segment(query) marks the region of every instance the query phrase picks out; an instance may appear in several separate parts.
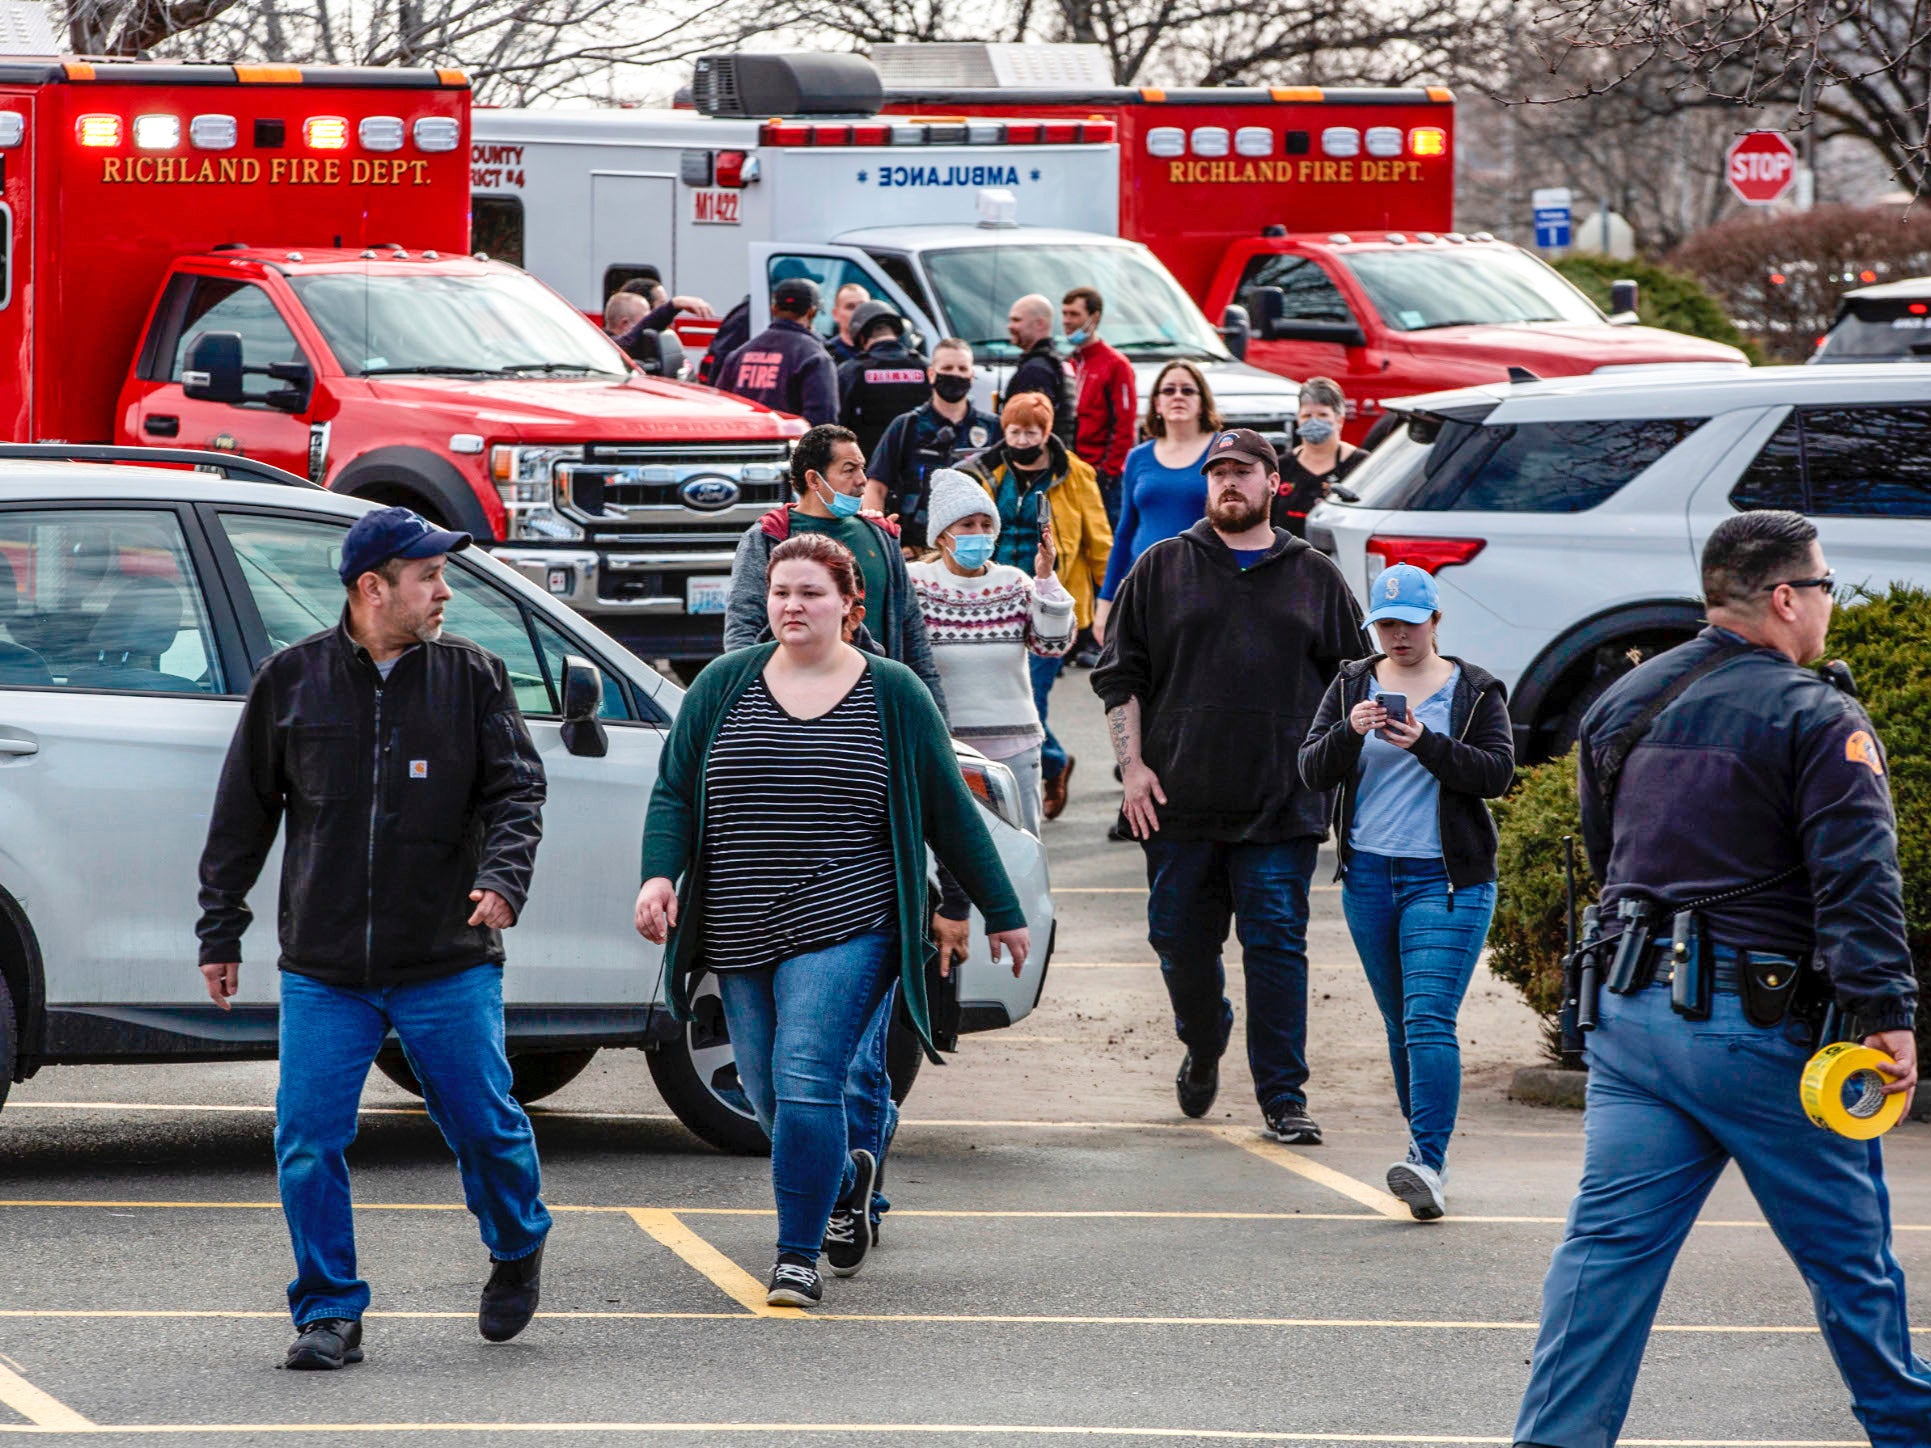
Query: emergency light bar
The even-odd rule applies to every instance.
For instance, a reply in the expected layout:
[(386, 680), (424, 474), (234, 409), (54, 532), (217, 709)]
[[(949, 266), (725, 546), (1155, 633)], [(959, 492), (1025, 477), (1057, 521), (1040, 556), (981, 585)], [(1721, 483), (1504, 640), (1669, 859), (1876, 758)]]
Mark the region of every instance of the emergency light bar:
[[(153, 112), (133, 115), (130, 127), (119, 113), (85, 113), (75, 120), (76, 143), (84, 148), (118, 149), (127, 138), (138, 151), (162, 152), (180, 149), (183, 138), (183, 117), (170, 113)], [(359, 120), (353, 135), (363, 151), (389, 154), (403, 149), (406, 135), (413, 134), (416, 149), (427, 154), (456, 151), (460, 140), (460, 123), (451, 117), (422, 117), (409, 129), (398, 116), (374, 116)], [(185, 130), (190, 148), (203, 151), (227, 151), (237, 148), (240, 130), (235, 115), (212, 113), (188, 117)], [(314, 151), (344, 151), (350, 148), (351, 128), (347, 117), (322, 115), (305, 118), (300, 126), (305, 146)], [(254, 124), (255, 146), (269, 149), (281, 147), (285, 124), (281, 120), (258, 119)], [(6, 133), (6, 115), (19, 116), (16, 112), (0, 113), (0, 137)], [(0, 138), (0, 145), (19, 145), (18, 135), (11, 142)], [(18, 118), (11, 125), (24, 125)]]
[(1006, 122), (957, 118), (914, 118), (904, 121), (817, 122), (773, 119), (760, 127), (759, 144), (770, 146), (870, 146), (901, 145), (1113, 143), (1116, 139), (1115, 123), (1105, 119)]

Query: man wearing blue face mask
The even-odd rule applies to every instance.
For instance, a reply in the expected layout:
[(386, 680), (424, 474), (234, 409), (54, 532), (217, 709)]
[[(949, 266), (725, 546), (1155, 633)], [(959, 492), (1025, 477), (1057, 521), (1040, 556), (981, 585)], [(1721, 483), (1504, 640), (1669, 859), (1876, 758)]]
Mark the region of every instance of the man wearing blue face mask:
[(1272, 524), (1305, 538), (1307, 515), (1315, 504), (1365, 460), (1366, 451), (1339, 440), (1347, 403), (1339, 385), (1324, 376), (1306, 380), (1301, 386), (1295, 431), (1297, 445), (1283, 460), (1277, 494), (1272, 507)]

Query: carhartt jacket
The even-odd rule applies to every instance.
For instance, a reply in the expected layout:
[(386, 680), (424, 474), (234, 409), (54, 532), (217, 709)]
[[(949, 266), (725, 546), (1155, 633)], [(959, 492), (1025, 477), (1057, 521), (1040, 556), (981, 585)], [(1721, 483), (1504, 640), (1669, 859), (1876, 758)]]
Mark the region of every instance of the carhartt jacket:
[(341, 625), (285, 648), (265, 662), (252, 685), (220, 778), (200, 870), (200, 962), (237, 963), (252, 914), (245, 900), (285, 819), (279, 926), (282, 969), (333, 985), (379, 987), (411, 983), (505, 958), (499, 931), (469, 924), (472, 889), (494, 890), (520, 916), (529, 892), (545, 797), (545, 776), (501, 660), (470, 641), (450, 636), (402, 653), (385, 682), (365, 649)]

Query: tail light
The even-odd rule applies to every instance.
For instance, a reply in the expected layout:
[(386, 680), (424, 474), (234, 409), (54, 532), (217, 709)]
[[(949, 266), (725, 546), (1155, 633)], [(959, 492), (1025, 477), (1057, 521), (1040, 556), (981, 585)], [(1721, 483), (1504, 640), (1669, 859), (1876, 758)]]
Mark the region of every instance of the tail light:
[(721, 188), (737, 189), (744, 186), (746, 178), (744, 173), (747, 153), (740, 151), (720, 151), (716, 156), (714, 176), (716, 185)]
[(1484, 549), (1487, 540), (1476, 538), (1429, 537), (1377, 534), (1370, 538), (1365, 549), (1368, 585), (1386, 568), (1399, 563), (1411, 564), (1432, 575), (1444, 568), (1468, 563)]

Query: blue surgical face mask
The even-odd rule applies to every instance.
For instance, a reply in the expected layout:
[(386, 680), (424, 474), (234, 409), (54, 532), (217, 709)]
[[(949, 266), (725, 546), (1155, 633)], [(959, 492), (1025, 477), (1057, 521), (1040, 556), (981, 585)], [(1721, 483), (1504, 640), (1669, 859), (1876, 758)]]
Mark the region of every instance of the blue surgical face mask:
[(1090, 340), (1092, 335), (1090, 328), (1083, 328), (1067, 335), (1067, 339), (1070, 345), (1077, 347), (1082, 346)]
[(974, 534), (960, 535), (954, 534), (951, 540), (953, 558), (960, 568), (975, 570), (986, 565), (991, 560), (996, 542), (995, 536), (991, 534)]
[(833, 488), (827, 482), (823, 496), (825, 505), (835, 518), (844, 519), (857, 515), (862, 509), (862, 497), (843, 493)]
[(1318, 446), (1327, 443), (1335, 437), (1337, 430), (1336, 424), (1330, 420), (1317, 418), (1310, 418), (1297, 422), (1296, 428), (1297, 436), (1301, 441)]

